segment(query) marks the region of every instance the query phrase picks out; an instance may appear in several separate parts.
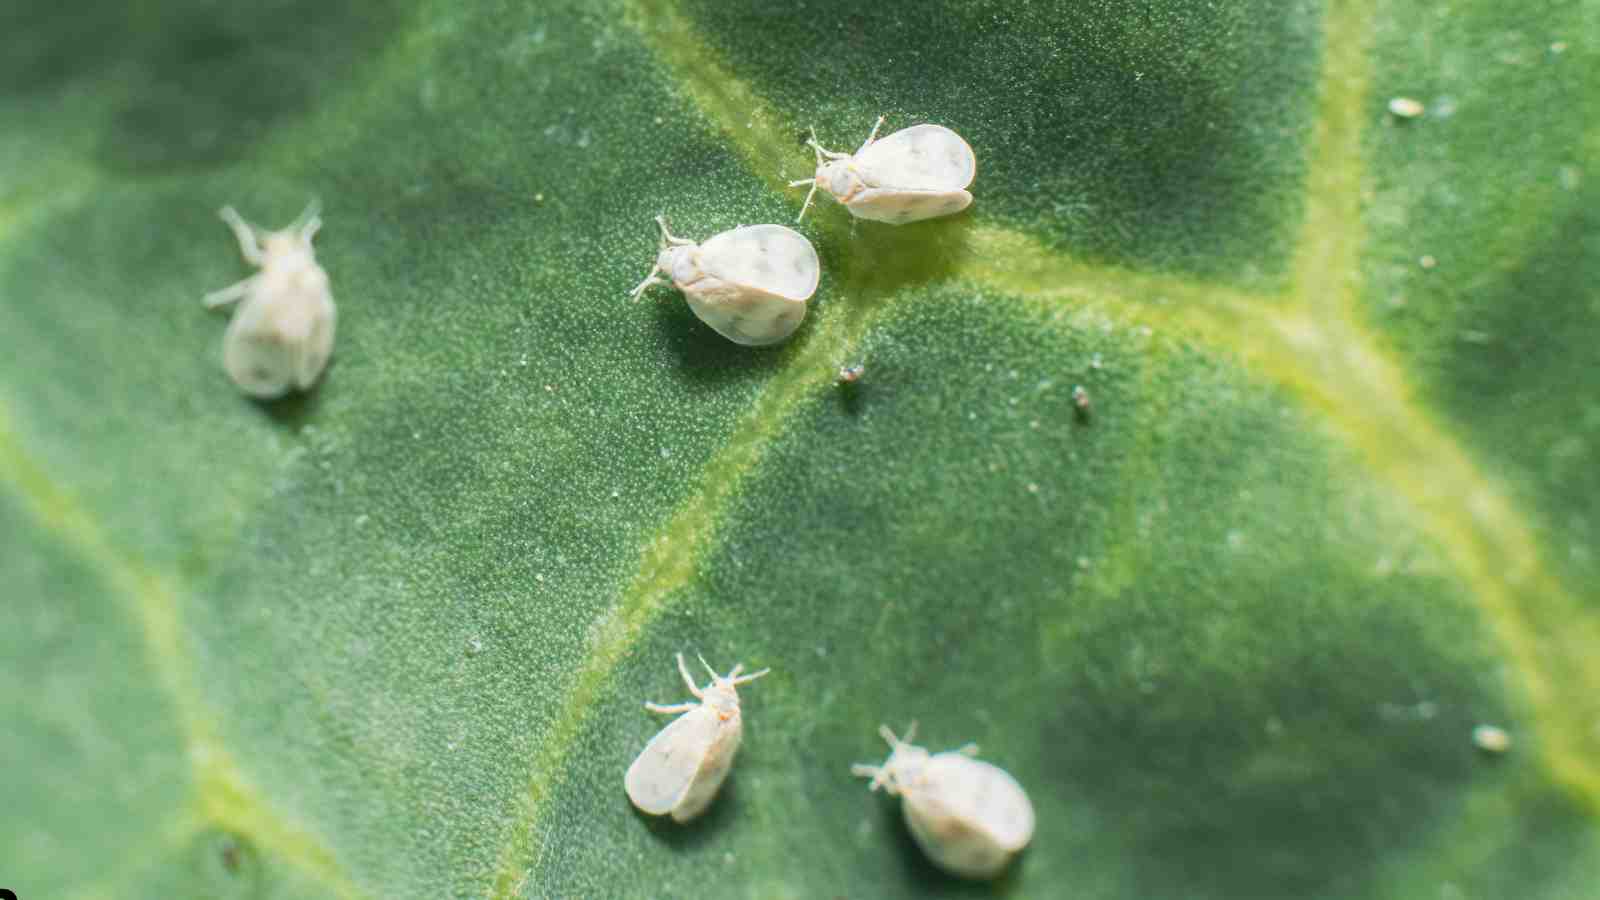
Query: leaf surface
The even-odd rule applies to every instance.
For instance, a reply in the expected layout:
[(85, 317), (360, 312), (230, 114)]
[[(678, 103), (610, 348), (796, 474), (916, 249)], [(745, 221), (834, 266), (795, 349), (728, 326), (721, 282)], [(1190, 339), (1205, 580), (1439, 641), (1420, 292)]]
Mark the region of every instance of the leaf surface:
[[(11, 734), (0, 746), (0, 879), (20, 896), (419, 897), (1588, 897), (1600, 877), (1599, 411), (1593, 354), (1600, 328), (1596, 2), (1573, 0), (1513, 11), (1491, 3), (927, 3), (584, 2), (466, 5), (420, 0), (332, 8), (299, 0), (229, 10), (187, 1), (145, 10), (24, 4), (0, 33), (0, 566)], [(773, 351), (735, 347), (695, 319), (674, 289), (625, 298), (653, 261), (657, 213), (688, 237), (795, 217), (812, 164), (805, 135), (852, 150), (882, 113), (889, 129), (931, 120), (961, 132), (979, 156), (971, 211), (901, 228), (856, 221), (825, 197), (805, 220), (824, 274), (797, 338)], [(215, 208), (280, 227), (315, 193), (326, 210), (317, 248), (340, 310), (336, 358), (316, 391), (265, 405), (241, 397), (219, 367), (223, 315), (206, 315), (199, 298), (248, 274)], [(1032, 848), (995, 884), (950, 880), (922, 859), (893, 800), (871, 794), (848, 766), (886, 755), (875, 728), (915, 721), (935, 751), (973, 742), (1029, 790), (1040, 822)], [(640, 704), (683, 700), (672, 655), (775, 670), (744, 689), (745, 744), (721, 798), (689, 828), (638, 816), (622, 793), (622, 772), (663, 721)], [(1503, 757), (1472, 746), (1480, 722), (1513, 734)], [(1397, 95), (1424, 102), (1414, 121), (1386, 112)]]

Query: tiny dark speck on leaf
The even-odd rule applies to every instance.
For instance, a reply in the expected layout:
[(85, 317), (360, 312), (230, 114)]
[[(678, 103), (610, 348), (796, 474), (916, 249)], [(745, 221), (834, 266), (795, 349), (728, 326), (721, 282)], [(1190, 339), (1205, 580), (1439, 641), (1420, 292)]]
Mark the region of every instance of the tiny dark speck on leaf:
[(1088, 390), (1081, 385), (1075, 385), (1072, 390), (1072, 399), (1077, 419), (1085, 424), (1089, 421), (1092, 410), (1092, 404)]

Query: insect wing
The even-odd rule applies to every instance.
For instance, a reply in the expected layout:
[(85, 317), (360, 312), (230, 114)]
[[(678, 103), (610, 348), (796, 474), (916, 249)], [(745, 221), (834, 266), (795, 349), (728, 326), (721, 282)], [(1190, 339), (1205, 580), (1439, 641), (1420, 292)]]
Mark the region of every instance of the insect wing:
[(630, 767), (625, 776), (625, 789), (632, 803), (643, 812), (653, 815), (662, 815), (673, 810), (690, 786), (706, 755), (716, 740), (719, 724), (715, 711), (705, 707), (699, 707), (683, 714), (660, 731), (645, 747)]
[(964, 210), (972, 202), (972, 195), (964, 190), (940, 192), (913, 191), (893, 189), (869, 189), (859, 193), (849, 201), (848, 208), (855, 217), (895, 224), (903, 224), (953, 214)]
[(805, 314), (805, 302), (787, 299), (753, 289), (740, 287), (721, 282), (706, 285), (697, 285), (695, 290), (685, 292), (688, 303), (695, 315), (725, 338), (744, 346), (766, 346), (784, 341), (797, 329)]
[(737, 717), (719, 724), (717, 733), (701, 761), (698, 772), (672, 812), (673, 819), (679, 822), (687, 822), (696, 817), (707, 808), (716, 795), (730, 771), (741, 740), (741, 726)]
[(700, 245), (699, 261), (706, 272), (732, 284), (753, 288), (795, 301), (805, 301), (815, 292), (820, 275), (820, 264), (814, 248), (804, 236), (784, 226), (768, 224), (737, 228), (717, 235)]
[(297, 387), (303, 390), (310, 388), (320, 375), (332, 352), (336, 322), (336, 310), (326, 286), (326, 276), (317, 269), (322, 289), (313, 295), (304, 298), (310, 318), (309, 329), (301, 343), (297, 371)]
[(922, 795), (926, 799), (938, 805), (941, 815), (967, 823), (1008, 853), (1018, 851), (1031, 840), (1035, 824), (1033, 808), (1022, 788), (1007, 772), (991, 764), (955, 753), (941, 753), (933, 757), (923, 772), (924, 781), (932, 788)]
[(275, 323), (274, 296), (257, 291), (249, 296), (235, 313), (224, 334), (223, 345), (224, 366), (229, 375), (240, 388), (252, 396), (267, 399), (279, 397), (288, 391), (296, 375), (299, 358), (299, 343), (288, 341), (279, 331)]
[(908, 805), (904, 806), (906, 823), (914, 839), (928, 857), (947, 871), (969, 878), (992, 878), (1004, 869), (1013, 854), (1001, 847), (967, 821), (941, 812), (936, 807)]
[(939, 125), (923, 124), (901, 130), (873, 143), (853, 158), (853, 167), (869, 187), (921, 191), (946, 192), (964, 190), (975, 177), (975, 156), (969, 144), (952, 130)]
[(1025, 795), (1010, 776), (996, 767), (952, 752), (933, 756), (919, 774), (915, 784), (904, 793), (904, 816), (914, 838), (931, 859), (947, 870), (966, 877), (989, 878), (998, 874), (1031, 838), (1034, 825), (1033, 810)]

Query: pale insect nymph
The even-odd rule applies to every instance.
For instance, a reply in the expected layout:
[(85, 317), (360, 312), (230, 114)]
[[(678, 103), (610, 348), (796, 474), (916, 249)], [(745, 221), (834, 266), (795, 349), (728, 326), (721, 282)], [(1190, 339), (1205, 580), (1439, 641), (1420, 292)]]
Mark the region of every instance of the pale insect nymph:
[(262, 399), (278, 398), (292, 388), (307, 389), (318, 379), (332, 352), (336, 314), (325, 270), (316, 262), (311, 241), (323, 223), (314, 200), (291, 225), (280, 231), (268, 232), (248, 223), (229, 205), (218, 213), (235, 233), (244, 259), (262, 271), (227, 288), (205, 295), (204, 306), (213, 309), (242, 299), (223, 337), (223, 361), (230, 378), (246, 393)]
[(1035, 812), (1025, 792), (1006, 771), (975, 758), (978, 749), (971, 743), (958, 750), (934, 754), (910, 743), (916, 729), (914, 723), (901, 740), (886, 726), (880, 726), (880, 734), (892, 748), (889, 758), (880, 766), (855, 764), (851, 773), (872, 779), (871, 790), (883, 788), (892, 796), (901, 796), (904, 818), (916, 842), (935, 863), (954, 874), (972, 878), (994, 878), (1030, 842), (1035, 826)]
[(664, 272), (682, 292), (695, 315), (724, 337), (744, 346), (773, 345), (788, 338), (804, 319), (807, 299), (815, 292), (820, 276), (820, 265), (814, 248), (804, 236), (784, 226), (771, 224), (739, 227), (716, 235), (701, 244), (671, 235), (662, 216), (657, 217), (662, 234), (659, 255), (649, 275), (632, 290), (631, 297), (636, 300), (650, 286), (664, 281), (659, 275)]
[(648, 743), (626, 772), (625, 788), (631, 802), (642, 812), (652, 815), (670, 814), (676, 822), (688, 822), (703, 812), (714, 798), (730, 770), (742, 736), (740, 704), (736, 688), (770, 672), (768, 668), (743, 676), (741, 663), (725, 676), (719, 675), (701, 658), (713, 681), (702, 689), (695, 684), (680, 652), (677, 656), (678, 669), (694, 700), (672, 705), (645, 703), (646, 709), (658, 713), (682, 713)]
[(824, 189), (856, 217), (894, 224), (901, 224), (957, 213), (969, 206), (973, 196), (966, 190), (975, 176), (975, 156), (969, 144), (951, 129), (929, 123), (902, 129), (878, 141), (876, 136), (885, 119), (880, 116), (866, 141), (853, 155), (824, 149), (813, 135), (809, 143), (816, 155), (816, 171), (812, 178), (790, 182), (791, 187), (811, 185), (797, 222), (804, 217), (818, 188)]

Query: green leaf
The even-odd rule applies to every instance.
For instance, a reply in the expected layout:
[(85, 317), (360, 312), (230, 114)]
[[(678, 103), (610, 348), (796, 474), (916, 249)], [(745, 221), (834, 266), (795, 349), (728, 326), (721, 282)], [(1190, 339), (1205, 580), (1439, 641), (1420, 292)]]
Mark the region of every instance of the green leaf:
[[(1600, 880), (1600, 377), (1600, 140), (1596, 2), (1497, 3), (807, 3), (605, 0), (528, 4), (266, 2), (235, 8), (182, 0), (157, 6), (23, 4), (0, 30), (0, 629), (9, 715), (0, 753), (0, 883), (24, 897), (1074, 897), (1585, 898)], [(823, 282), (794, 341), (750, 351), (716, 337), (669, 288), (626, 302), (654, 256), (656, 213), (690, 237), (796, 215), (811, 125), (828, 146), (855, 146), (877, 117), (955, 127), (980, 157), (970, 213), (898, 228), (857, 221), (827, 199), (801, 225), (823, 258)], [(240, 396), (219, 367), (224, 318), (198, 301), (247, 271), (214, 210), (227, 202), (267, 226), (287, 222), (313, 194), (326, 209), (317, 247), (341, 310), (336, 360), (312, 393), (264, 405)], [(848, 766), (885, 755), (875, 728), (915, 720), (935, 751), (972, 741), (1027, 788), (1039, 815), (1034, 845), (998, 883), (962, 883), (926, 863), (890, 799), (870, 793)], [(622, 792), (622, 771), (663, 722), (640, 703), (682, 699), (673, 654), (774, 669), (744, 690), (745, 738), (734, 773), (706, 817), (686, 827), (637, 815)], [(1513, 735), (1502, 756), (1472, 745), (1484, 722)], [(1386, 111), (1402, 95), (1427, 108), (1409, 121)]]

